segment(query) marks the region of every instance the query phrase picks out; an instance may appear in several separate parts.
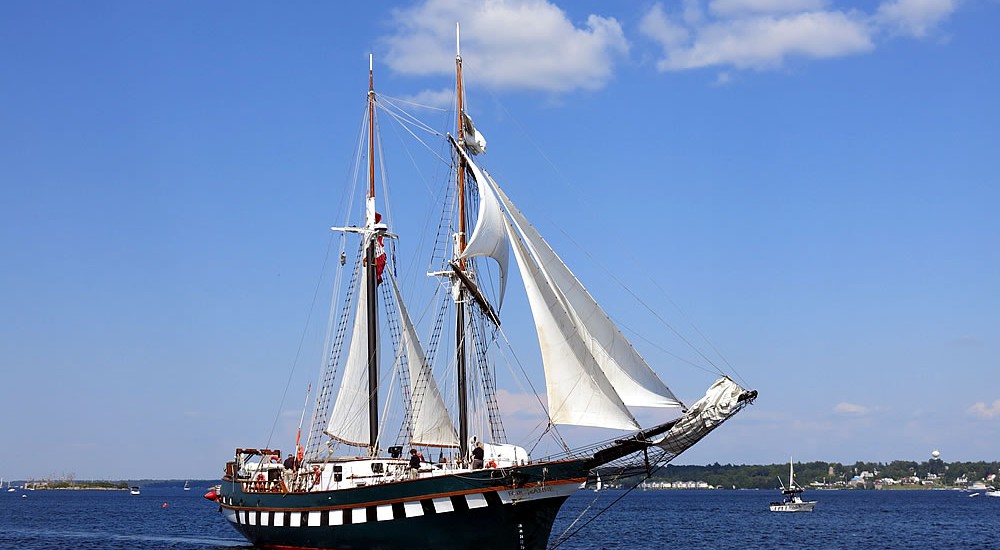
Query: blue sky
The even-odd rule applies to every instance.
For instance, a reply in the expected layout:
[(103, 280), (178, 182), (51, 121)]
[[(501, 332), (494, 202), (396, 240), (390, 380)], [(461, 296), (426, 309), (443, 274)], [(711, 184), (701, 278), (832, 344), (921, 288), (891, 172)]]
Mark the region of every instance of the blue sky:
[[(470, 110), (490, 142), (486, 165), (615, 317), (637, 334), (636, 342), (683, 401), (694, 402), (714, 377), (660, 352), (663, 327), (645, 323), (628, 296), (604, 281), (607, 271), (635, 286), (642, 300), (684, 329), (693, 322), (760, 397), (758, 403), (676, 461), (680, 463), (777, 463), (787, 460), (923, 460), (936, 448), (945, 460), (997, 460), (1000, 233), (997, 158), (1000, 122), (996, 0), (730, 0), (666, 2), (431, 1), (378, 3), (368, 8), (333, 2), (6, 2), (0, 5), (0, 187), (2, 191), (0, 295), (1, 439), (10, 458), (0, 464), (3, 477), (216, 478), (236, 446), (263, 446), (278, 415), (272, 445), (290, 449), (306, 385), (316, 379), (327, 296), (320, 274), (330, 237), (339, 216), (366, 92), (368, 53), (374, 53), (377, 88), (385, 95), (439, 103), (452, 87), (454, 21), (461, 21)], [(423, 176), (398, 169), (394, 206), (429, 200)], [(398, 232), (422, 223), (398, 215)]]

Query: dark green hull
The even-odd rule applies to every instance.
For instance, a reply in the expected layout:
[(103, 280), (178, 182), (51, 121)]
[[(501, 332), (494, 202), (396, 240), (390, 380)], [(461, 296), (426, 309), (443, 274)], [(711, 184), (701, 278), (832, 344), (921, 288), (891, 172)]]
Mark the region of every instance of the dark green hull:
[(219, 497), (220, 509), (233, 526), (254, 545), (263, 548), (330, 549), (355, 550), (542, 549), (546, 548), (553, 523), (561, 505), (587, 478), (587, 460), (573, 460), (503, 469), (490, 469), (340, 490), (297, 493), (256, 493), (247, 483), (223, 479)]

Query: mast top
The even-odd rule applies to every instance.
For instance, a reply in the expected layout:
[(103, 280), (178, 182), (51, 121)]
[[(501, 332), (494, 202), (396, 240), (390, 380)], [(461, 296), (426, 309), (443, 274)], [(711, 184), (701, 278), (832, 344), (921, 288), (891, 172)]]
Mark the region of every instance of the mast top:
[(456, 58), (461, 60), (460, 47), (460, 23), (456, 21)]

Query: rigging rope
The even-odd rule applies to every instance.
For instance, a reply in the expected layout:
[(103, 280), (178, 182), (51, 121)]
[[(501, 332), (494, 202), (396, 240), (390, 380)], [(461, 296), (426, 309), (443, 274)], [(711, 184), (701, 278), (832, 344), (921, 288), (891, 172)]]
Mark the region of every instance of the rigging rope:
[(512, 379), (524, 390), (521, 379), (527, 382), (532, 396), (534, 396), (545, 416), (547, 423), (545, 428), (531, 446), (531, 450), (534, 450), (547, 433), (551, 431), (554, 435), (555, 440), (563, 449), (566, 453), (570, 453), (571, 449), (559, 433), (557, 428), (552, 422), (547, 409), (541, 398), (539, 393), (535, 388), (523, 365), (515, 352), (505, 332), (502, 327), (498, 327), (498, 332), (502, 337), (508, 349), (510, 349), (513, 359), (521, 373), (521, 378), (514, 371), (510, 361), (504, 361), (508, 366), (512, 375)]
[(664, 452), (648, 471), (646, 475), (631, 486), (623, 493), (609, 503), (581, 525), (574, 530), (570, 531), (583, 517), (597, 501), (599, 494), (593, 500), (567, 527), (556, 539), (555, 543), (549, 546), (547, 550), (554, 550), (576, 535), (582, 530), (599, 517), (624, 498), (636, 488), (676, 457), (677, 455), (670, 456), (670, 453)]

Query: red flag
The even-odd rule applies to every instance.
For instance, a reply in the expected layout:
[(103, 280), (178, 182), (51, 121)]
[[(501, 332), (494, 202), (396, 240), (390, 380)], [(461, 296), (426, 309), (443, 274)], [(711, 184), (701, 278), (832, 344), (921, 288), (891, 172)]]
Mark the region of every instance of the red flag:
[(386, 252), (383, 243), (383, 236), (379, 235), (377, 238), (375, 248), (375, 266), (376, 270), (377, 284), (381, 283), (383, 279), (382, 276), (386, 263)]
[[(377, 284), (381, 284), (383, 279), (382, 274), (386, 264), (386, 253), (383, 241), (383, 235), (379, 235), (376, 240), (374, 252)], [(381, 214), (376, 212), (375, 217), (375, 222), (379, 223), (382, 218)]]

